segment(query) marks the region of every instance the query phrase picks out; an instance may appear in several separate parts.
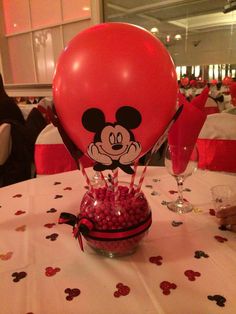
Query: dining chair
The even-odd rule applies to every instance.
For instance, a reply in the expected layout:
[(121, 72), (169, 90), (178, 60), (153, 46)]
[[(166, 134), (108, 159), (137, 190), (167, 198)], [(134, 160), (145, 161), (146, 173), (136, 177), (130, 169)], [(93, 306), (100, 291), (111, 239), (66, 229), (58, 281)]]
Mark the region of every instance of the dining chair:
[(7, 123), (4, 123), (0, 125), (0, 165), (2, 165), (5, 163), (11, 152), (12, 141), (11, 138), (11, 125)]
[[(74, 170), (78, 168), (75, 161), (72, 157), (64, 144), (60, 135), (57, 128), (51, 123), (42, 130), (37, 139), (35, 145), (34, 160), (35, 164), (36, 176), (54, 174)], [(88, 157), (84, 156), (80, 159), (82, 163), (85, 168), (90, 166), (93, 164)]]
[(199, 154), (199, 168), (211, 170), (216, 171), (223, 171), (227, 172), (236, 173), (236, 115), (222, 112), (208, 115), (203, 127), (200, 133), (198, 138), (197, 143)]
[(218, 102), (213, 98), (210, 95), (207, 99), (206, 104), (205, 102), (205, 107), (204, 109), (206, 114), (208, 115), (216, 113), (219, 113), (220, 111), (218, 106)]

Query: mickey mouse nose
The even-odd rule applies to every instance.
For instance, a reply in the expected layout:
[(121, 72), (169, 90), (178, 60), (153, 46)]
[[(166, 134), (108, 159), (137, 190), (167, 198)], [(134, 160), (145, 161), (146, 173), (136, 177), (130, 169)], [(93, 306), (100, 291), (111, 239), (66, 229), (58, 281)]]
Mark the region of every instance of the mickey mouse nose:
[(124, 145), (118, 144), (114, 144), (112, 147), (112, 149), (117, 150), (121, 149), (123, 146)]

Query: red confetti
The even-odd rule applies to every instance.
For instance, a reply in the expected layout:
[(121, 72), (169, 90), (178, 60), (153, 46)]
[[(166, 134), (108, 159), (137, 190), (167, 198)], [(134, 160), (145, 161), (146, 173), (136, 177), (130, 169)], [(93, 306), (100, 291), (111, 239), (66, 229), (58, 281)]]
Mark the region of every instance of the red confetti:
[(162, 259), (164, 259), (160, 256), (153, 256), (149, 258), (149, 260), (150, 262), (155, 264), (158, 265), (162, 265)]
[(130, 287), (127, 286), (122, 283), (118, 283), (115, 287), (119, 289), (113, 293), (114, 297), (126, 296), (127, 295), (130, 293)]
[(24, 232), (26, 229), (26, 225), (23, 225), (18, 227), (14, 230), (16, 231), (19, 231)]
[(45, 270), (45, 275), (49, 277), (53, 276), (62, 269), (58, 268), (60, 267), (52, 268), (54, 267), (46, 267)]
[(54, 223), (48, 223), (44, 225), (44, 227), (51, 228), (57, 224)]
[(196, 277), (200, 277), (202, 275), (198, 272), (196, 272), (192, 270), (187, 270), (184, 272), (185, 276), (187, 276), (190, 281), (195, 281)]
[(169, 290), (173, 289), (176, 289), (177, 287), (178, 286), (174, 283), (172, 283), (168, 281), (162, 281), (160, 284), (160, 288), (161, 288), (164, 295), (169, 295), (171, 291)]
[(15, 215), (20, 215), (26, 213), (25, 211), (19, 210), (15, 212)]
[(62, 195), (55, 195), (54, 199), (62, 198), (64, 196)]
[(16, 194), (12, 197), (14, 198), (18, 198), (22, 197), (22, 194)]
[(5, 254), (0, 254), (0, 259), (4, 261), (8, 260), (12, 257), (13, 253), (14, 252), (8, 252)]
[(216, 214), (214, 209), (210, 208), (212, 209), (209, 209), (209, 214), (213, 216), (215, 216), (215, 214)]
[(228, 241), (228, 239), (217, 235), (213, 237), (219, 242), (222, 243)]

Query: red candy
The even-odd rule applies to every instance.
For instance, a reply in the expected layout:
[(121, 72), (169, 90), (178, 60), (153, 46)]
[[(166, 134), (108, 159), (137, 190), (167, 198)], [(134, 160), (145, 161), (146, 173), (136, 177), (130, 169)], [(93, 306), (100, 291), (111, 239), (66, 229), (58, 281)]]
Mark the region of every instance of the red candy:
[[(146, 199), (143, 193), (139, 193), (135, 195), (136, 190), (129, 191), (128, 186), (118, 186), (118, 193), (115, 195), (111, 188), (107, 187), (101, 187), (94, 190), (95, 198), (88, 193), (86, 193), (81, 203), (80, 212), (79, 217), (88, 217), (93, 223), (96, 230), (123, 230), (140, 224), (148, 217), (150, 210)], [(136, 246), (144, 236), (145, 232), (136, 236), (123, 240), (102, 241), (94, 239), (86, 238), (88, 242), (93, 248), (120, 254), (130, 250)], [(116, 202), (114, 200), (116, 196)]]

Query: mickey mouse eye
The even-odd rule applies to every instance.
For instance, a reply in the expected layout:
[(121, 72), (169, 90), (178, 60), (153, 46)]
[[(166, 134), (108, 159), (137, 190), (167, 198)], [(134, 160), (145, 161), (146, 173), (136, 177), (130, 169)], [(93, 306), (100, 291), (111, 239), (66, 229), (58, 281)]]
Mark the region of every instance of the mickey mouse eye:
[(121, 143), (123, 139), (123, 137), (121, 133), (119, 132), (118, 131), (117, 138), (117, 143)]
[(111, 132), (109, 135), (109, 141), (111, 145), (115, 144), (115, 137), (114, 133)]

